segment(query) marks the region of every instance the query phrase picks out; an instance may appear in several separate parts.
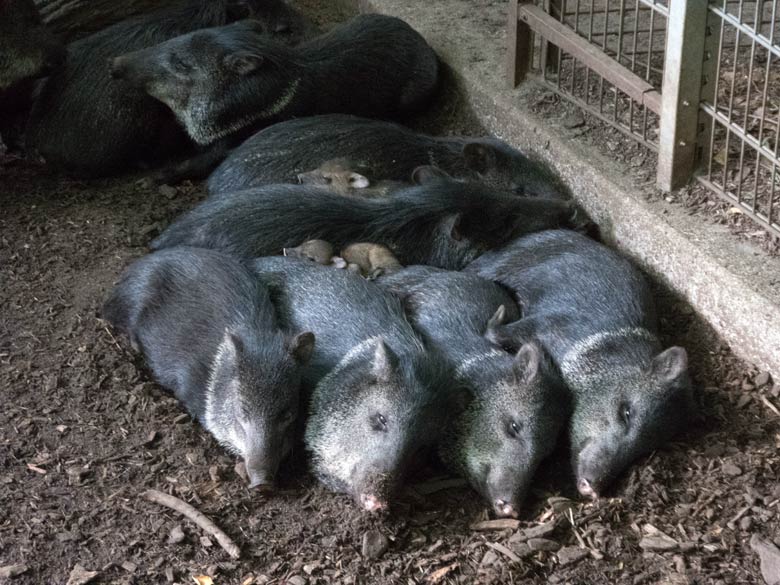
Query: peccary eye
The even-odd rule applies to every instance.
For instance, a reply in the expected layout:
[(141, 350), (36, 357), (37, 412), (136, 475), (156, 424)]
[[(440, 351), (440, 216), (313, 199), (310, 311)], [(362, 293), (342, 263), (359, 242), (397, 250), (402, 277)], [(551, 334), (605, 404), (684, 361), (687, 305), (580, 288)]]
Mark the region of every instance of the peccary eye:
[(518, 438), (520, 434), (521, 426), (517, 421), (511, 421), (508, 428), (508, 432), (510, 436), (514, 438)]
[(332, 177), (328, 176), (325, 176), (324, 179), (326, 184), (331, 185), (333, 181)]
[(192, 67), (187, 63), (181, 59), (178, 55), (173, 55), (171, 59), (171, 63), (174, 69), (180, 72), (186, 73), (191, 71)]
[(632, 412), (629, 405), (624, 403), (620, 405), (619, 412), (620, 418), (624, 425), (628, 426), (630, 425)]
[(371, 417), (371, 424), (373, 429), (379, 431), (387, 431), (387, 421), (383, 414), (377, 413)]

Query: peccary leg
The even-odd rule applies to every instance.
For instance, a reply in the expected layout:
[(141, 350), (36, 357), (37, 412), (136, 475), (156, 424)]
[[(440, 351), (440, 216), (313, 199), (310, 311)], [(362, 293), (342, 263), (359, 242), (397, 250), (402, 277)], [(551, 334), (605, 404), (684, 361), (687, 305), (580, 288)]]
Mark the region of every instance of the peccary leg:
[(167, 166), (157, 171), (150, 176), (151, 181), (156, 185), (167, 184), (176, 184), (186, 179), (197, 180), (205, 179), (226, 157), (233, 145), (232, 141), (222, 140), (211, 145), (205, 150), (189, 158)]

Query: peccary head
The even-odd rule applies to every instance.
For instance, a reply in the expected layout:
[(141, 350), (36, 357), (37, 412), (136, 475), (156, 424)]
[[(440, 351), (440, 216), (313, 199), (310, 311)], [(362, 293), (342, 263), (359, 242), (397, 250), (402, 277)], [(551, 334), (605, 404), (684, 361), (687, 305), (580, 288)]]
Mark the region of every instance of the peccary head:
[(458, 418), (445, 430), (440, 444), (439, 452), (445, 464), (468, 479), (473, 488), (489, 502), (496, 515), (502, 517), (516, 517), (534, 474), (540, 462), (552, 452), (566, 413), (563, 389), (559, 377), (536, 344), (529, 343), (522, 346), (514, 358), (502, 351), (497, 350), (459, 368), (459, 378), (474, 389), (474, 399)]
[(417, 238), (390, 237), (400, 242), (395, 251), (404, 264), (426, 264), (456, 270), (460, 269), (484, 252), (500, 247), (516, 237), (535, 231), (568, 225), (577, 217), (576, 206), (570, 202), (519, 196), (510, 192), (474, 182), (455, 180), (436, 167), (420, 167), (414, 171), (413, 179), (418, 186), (395, 192), (392, 197), (401, 203), (388, 218), (388, 223), (384, 227), (385, 216), (378, 212), (372, 222), (374, 233), (391, 230), (405, 234), (415, 234)]
[(364, 510), (374, 512), (387, 508), (389, 497), (399, 482), (408, 459), (426, 438), (426, 417), (431, 397), (417, 363), (409, 363), (410, 357), (399, 359), (381, 338), (372, 338), (360, 344), (347, 354), (333, 371), (320, 381), (313, 394), (305, 435), (306, 446), (312, 455), (314, 472), (329, 489), (349, 493)]
[(21, 80), (46, 75), (61, 64), (65, 57), (65, 49), (51, 32), (46, 29), (42, 23), (38, 12), (32, 0), (2, 0), (0, 4), (0, 90), (5, 90)]
[(574, 391), (575, 401), (570, 433), (573, 462), (579, 492), (594, 499), (635, 459), (654, 450), (683, 428), (690, 419), (693, 406), (692, 390), (687, 371), (687, 359), (685, 349), (674, 346), (653, 357), (632, 355), (630, 346), (607, 348), (602, 343), (600, 351), (607, 352), (614, 350), (622, 356), (621, 363), (598, 364), (595, 360), (580, 359), (575, 362), (564, 361), (561, 368), (565, 378)]
[(309, 359), (313, 349), (314, 335), (308, 331), (289, 339), (279, 335), (274, 339), (263, 338), (259, 343), (255, 334), (239, 331), (226, 330), (213, 361), (207, 388), (204, 425), (221, 444), (244, 459), (251, 487), (271, 487), (280, 462), (290, 450), (292, 445), (294, 425), (298, 412), (301, 365)]
[(299, 182), (303, 184), (323, 186), (335, 192), (345, 195), (353, 194), (355, 191), (364, 189), (370, 186), (370, 181), (365, 175), (358, 172), (357, 165), (345, 159), (333, 159), (323, 163), (317, 168), (297, 175)]
[(196, 31), (148, 48), (117, 57), (111, 62), (111, 76), (140, 88), (169, 107), (194, 141), (200, 144), (208, 144), (233, 133), (261, 119), (273, 119), (286, 110), (295, 99), (300, 80), (296, 73), (294, 54), (283, 45), (264, 39), (265, 29), (258, 21), (241, 21), (229, 25)]

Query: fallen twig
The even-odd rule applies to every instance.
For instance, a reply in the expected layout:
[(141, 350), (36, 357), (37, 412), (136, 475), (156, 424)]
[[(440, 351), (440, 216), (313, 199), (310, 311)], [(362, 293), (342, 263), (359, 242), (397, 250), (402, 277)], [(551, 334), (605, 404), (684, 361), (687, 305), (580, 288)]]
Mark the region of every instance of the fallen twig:
[(240, 557), (240, 550), (233, 540), (217, 526), (210, 519), (190, 505), (176, 497), (156, 490), (150, 489), (143, 493), (141, 496), (148, 500), (165, 506), (180, 513), (195, 523), (203, 530), (212, 535), (220, 545), (232, 558), (237, 559)]

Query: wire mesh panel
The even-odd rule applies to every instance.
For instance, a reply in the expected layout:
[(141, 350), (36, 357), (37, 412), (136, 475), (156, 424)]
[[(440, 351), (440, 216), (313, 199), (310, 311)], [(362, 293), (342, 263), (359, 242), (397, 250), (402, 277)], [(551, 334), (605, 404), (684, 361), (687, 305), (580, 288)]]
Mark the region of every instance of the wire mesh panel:
[(780, 131), (780, 18), (776, 1), (733, 1), (719, 0), (710, 3), (708, 25), (719, 40), (715, 48), (712, 91), (701, 101), (703, 169), (697, 177), (703, 184), (763, 225), (780, 233), (780, 183), (778, 151)]
[[(548, 13), (568, 28), (639, 77), (651, 87), (660, 90), (663, 76), (667, 8), (664, 2), (648, 0), (550, 0), (540, 3)], [(591, 68), (575, 55), (560, 48), (546, 39), (537, 39), (535, 67), (546, 84), (554, 88), (557, 93), (653, 149), (657, 149), (658, 137), (658, 112), (639, 102)]]

